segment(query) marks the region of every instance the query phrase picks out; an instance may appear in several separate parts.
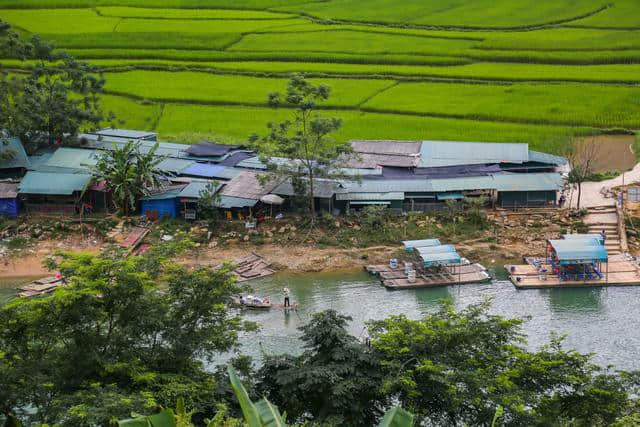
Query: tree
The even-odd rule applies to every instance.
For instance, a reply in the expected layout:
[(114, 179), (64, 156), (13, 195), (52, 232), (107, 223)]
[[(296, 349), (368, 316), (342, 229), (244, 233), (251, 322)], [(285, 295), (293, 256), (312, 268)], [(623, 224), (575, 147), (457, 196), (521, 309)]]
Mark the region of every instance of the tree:
[(401, 315), (371, 323), (372, 345), (380, 353), (381, 363), (386, 372), (385, 390), (389, 398), (397, 401), (429, 425), (490, 425), (499, 407), (503, 410), (499, 425), (510, 426), (528, 425), (532, 426), (555, 425), (592, 426), (607, 425), (629, 409), (637, 384), (589, 362), (589, 356), (562, 349), (561, 339), (555, 338), (539, 351), (531, 352), (524, 347), (526, 343), (520, 330), (521, 320), (508, 320), (488, 313), (488, 303), (473, 305), (457, 313), (449, 302), (437, 313), (428, 315), (420, 320), (411, 320)]
[(577, 209), (580, 209), (582, 183), (588, 180), (591, 175), (595, 172), (595, 163), (599, 156), (601, 149), (601, 145), (597, 143), (594, 139), (582, 139), (571, 142), (568, 146), (566, 154), (571, 167), (568, 177), (568, 182), (572, 184), (576, 184), (578, 189), (577, 200)]
[(388, 403), (387, 398), (381, 393), (382, 373), (378, 358), (369, 348), (347, 332), (346, 325), (351, 318), (340, 315), (332, 309), (314, 315), (309, 323), (301, 327), (302, 337), (306, 351), (298, 357), (287, 355), (270, 356), (265, 359), (263, 367), (259, 370), (257, 388), (262, 394), (277, 405), (287, 409), (287, 414), (298, 420), (308, 418), (318, 422), (346, 426), (371, 426), (380, 417)]
[(76, 60), (64, 52), (54, 51), (54, 46), (41, 40), (37, 35), (27, 40), (23, 40), (5, 23), (0, 20), (0, 53), (4, 57), (35, 61), (36, 64), (25, 66), (29, 73), (12, 73), (11, 77), (0, 65), (0, 129), (5, 129), (12, 135), (18, 136), (26, 144), (34, 148), (75, 139), (80, 129), (96, 127), (105, 119), (112, 119), (112, 114), (105, 118), (100, 105), (100, 95), (103, 91), (104, 81), (97, 68), (85, 62)]
[(209, 228), (214, 228), (220, 218), (220, 212), (218, 207), (220, 204), (221, 197), (218, 191), (221, 185), (216, 181), (210, 181), (207, 185), (199, 194), (198, 207), (201, 217), (207, 220), (209, 224)]
[(206, 269), (188, 271), (170, 262), (173, 256), (191, 245), (189, 241), (179, 237), (167, 244), (158, 246), (142, 257), (61, 253), (56, 269), (62, 272), (68, 283), (50, 295), (34, 299), (16, 298), (0, 308), (0, 409), (3, 414), (16, 414), (25, 419), (59, 425), (105, 425), (132, 413), (154, 413), (159, 406), (170, 407), (180, 398), (195, 411), (198, 419), (216, 414), (215, 379), (203, 364), (237, 347), (238, 332), (253, 328), (228, 309), (239, 290), (229, 268), (213, 271)]
[[(342, 155), (351, 152), (351, 147), (347, 141), (335, 141), (329, 135), (341, 127), (341, 119), (333, 117), (322, 117), (315, 111), (317, 103), (327, 100), (330, 95), (330, 88), (325, 85), (315, 85), (305, 80), (303, 76), (295, 74), (288, 82), (286, 94), (274, 93), (269, 94), (268, 102), (271, 107), (288, 106), (293, 108), (293, 118), (277, 124), (268, 123), (269, 134), (261, 138), (257, 135), (250, 136), (250, 142), (261, 155), (261, 159), (266, 165), (273, 178), (286, 177), (291, 179), (296, 190), (307, 200), (312, 221), (315, 219), (314, 188), (314, 179), (343, 177), (336, 164)], [(291, 159), (291, 162), (274, 161), (271, 156)]]
[(158, 146), (157, 142), (147, 153), (142, 153), (136, 143), (130, 141), (122, 147), (114, 145), (112, 149), (104, 152), (99, 156), (96, 164), (93, 168), (93, 182), (105, 182), (108, 189), (112, 192), (114, 203), (122, 215), (127, 216), (131, 211), (135, 211), (136, 204), (139, 199), (150, 194), (152, 190), (157, 190), (160, 186), (164, 173), (157, 168), (158, 164), (162, 162), (165, 158), (155, 155)]

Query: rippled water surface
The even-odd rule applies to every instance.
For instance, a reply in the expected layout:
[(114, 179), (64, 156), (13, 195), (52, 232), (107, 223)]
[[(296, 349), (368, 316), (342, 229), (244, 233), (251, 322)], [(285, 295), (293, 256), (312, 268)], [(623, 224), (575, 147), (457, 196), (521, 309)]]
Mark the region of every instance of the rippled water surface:
[[(275, 308), (267, 311), (249, 310), (244, 312), (247, 319), (261, 324), (260, 331), (241, 335), (243, 351), (257, 358), (263, 353), (297, 352), (301, 350), (298, 327), (307, 321), (312, 313), (330, 308), (352, 317), (353, 321), (349, 326), (352, 334), (359, 336), (363, 334), (365, 321), (372, 319), (381, 319), (393, 314), (404, 314), (412, 318), (419, 318), (422, 314), (435, 311), (443, 299), (450, 298), (458, 309), (490, 297), (493, 302), (491, 311), (506, 317), (531, 317), (524, 324), (524, 332), (528, 335), (530, 347), (534, 348), (548, 341), (552, 331), (566, 336), (565, 346), (586, 353), (595, 353), (594, 361), (603, 365), (612, 364), (621, 369), (640, 369), (640, 287), (616, 287), (583, 289), (517, 290), (508, 281), (499, 279), (487, 284), (464, 285), (442, 288), (390, 291), (381, 286), (378, 280), (362, 271), (351, 272), (295, 274), (279, 274), (258, 282), (251, 283), (257, 295), (270, 295), (273, 302), (282, 303), (282, 287), (287, 286), (291, 291), (293, 302), (298, 304), (298, 311), (287, 313)], [(0, 304), (15, 292), (16, 283), (0, 282)]]
[(552, 331), (566, 336), (565, 346), (586, 353), (595, 353), (594, 361), (603, 365), (612, 364), (621, 369), (640, 369), (640, 287), (577, 288), (542, 290), (517, 290), (507, 280), (496, 280), (491, 283), (427, 289), (389, 291), (379, 284), (377, 279), (363, 272), (340, 273), (281, 274), (253, 284), (256, 294), (270, 295), (273, 301), (281, 299), (281, 288), (286, 285), (291, 291), (293, 302), (298, 303), (298, 311), (287, 314), (280, 310), (258, 311), (246, 311), (246, 317), (262, 325), (260, 332), (241, 336), (244, 351), (258, 357), (261, 353), (300, 352), (300, 342), (295, 338), (300, 335), (296, 328), (305, 322), (313, 312), (331, 308), (354, 318), (350, 326), (351, 333), (357, 336), (362, 335), (365, 321), (402, 313), (412, 318), (419, 318), (422, 314), (437, 310), (441, 301), (450, 297), (458, 309), (490, 297), (493, 301), (491, 312), (508, 317), (531, 317), (524, 324), (524, 331), (528, 336), (530, 347), (535, 348), (548, 341)]

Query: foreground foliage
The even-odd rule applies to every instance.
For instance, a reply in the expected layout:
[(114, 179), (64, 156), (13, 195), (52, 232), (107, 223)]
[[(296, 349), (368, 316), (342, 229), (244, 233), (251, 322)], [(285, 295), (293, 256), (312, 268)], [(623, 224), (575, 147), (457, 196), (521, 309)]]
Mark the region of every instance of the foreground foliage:
[(212, 413), (216, 410), (214, 393), (216, 385), (214, 377), (205, 371), (202, 363), (236, 347), (238, 332), (251, 327), (227, 309), (234, 295), (239, 291), (226, 268), (214, 273), (208, 270), (186, 271), (183, 267), (167, 265), (167, 259), (188, 244), (180, 239), (170, 245), (157, 248), (145, 256), (122, 259), (118, 256), (63, 253), (57, 267), (69, 282), (49, 296), (35, 299), (15, 299), (0, 309), (0, 412), (38, 421), (66, 425), (108, 424), (112, 420), (125, 417), (132, 411), (143, 413), (153, 411), (160, 405), (168, 407), (181, 397), (199, 413)]

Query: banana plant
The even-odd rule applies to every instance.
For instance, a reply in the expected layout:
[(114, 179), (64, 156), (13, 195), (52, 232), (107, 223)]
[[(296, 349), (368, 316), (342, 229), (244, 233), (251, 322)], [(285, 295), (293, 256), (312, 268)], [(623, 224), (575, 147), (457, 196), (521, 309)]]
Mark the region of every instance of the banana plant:
[[(232, 388), (240, 404), (245, 421), (249, 427), (290, 427), (286, 422), (286, 413), (282, 415), (277, 407), (264, 398), (256, 402), (252, 402), (245, 388), (233, 368), (229, 365), (228, 372)], [(120, 421), (118, 427), (182, 427), (190, 425), (191, 412), (185, 412), (183, 400), (179, 400), (176, 414), (169, 408), (155, 415), (139, 417)], [(398, 406), (388, 410), (377, 427), (413, 427), (413, 415)]]

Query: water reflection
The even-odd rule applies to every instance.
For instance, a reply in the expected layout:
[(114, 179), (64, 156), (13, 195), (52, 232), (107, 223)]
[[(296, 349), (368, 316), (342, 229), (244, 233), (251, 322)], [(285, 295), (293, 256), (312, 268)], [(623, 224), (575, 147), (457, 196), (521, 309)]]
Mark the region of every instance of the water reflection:
[(589, 315), (601, 313), (603, 311), (603, 307), (601, 294), (607, 290), (603, 288), (567, 288), (565, 289), (559, 289), (541, 290), (541, 293), (546, 293), (552, 310), (558, 314), (562, 313), (572, 315), (589, 314)]
[[(460, 293), (460, 286), (455, 286), (453, 287), (442, 287), (426, 289), (418, 289), (413, 292), (417, 304), (417, 308), (424, 313), (436, 310), (440, 307), (443, 301), (450, 300), (455, 295)], [(394, 291), (397, 292), (405, 292), (403, 291)]]

